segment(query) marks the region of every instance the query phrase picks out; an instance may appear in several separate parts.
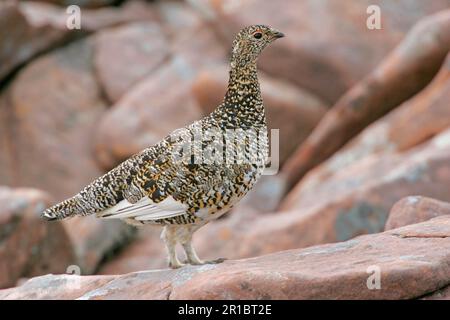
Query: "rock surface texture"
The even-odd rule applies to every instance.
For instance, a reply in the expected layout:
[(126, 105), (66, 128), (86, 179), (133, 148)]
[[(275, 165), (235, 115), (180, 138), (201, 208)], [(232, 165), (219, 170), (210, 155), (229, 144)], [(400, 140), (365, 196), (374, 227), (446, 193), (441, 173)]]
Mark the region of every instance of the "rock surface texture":
[[(422, 223), (388, 231), (378, 234), (362, 236), (346, 242), (317, 246), (299, 250), (289, 250), (246, 260), (230, 261), (217, 265), (208, 265), (197, 267), (190, 266), (175, 270), (157, 270), (114, 276), (94, 276), (48, 275), (31, 279), (19, 287), (0, 291), (0, 298), (5, 299), (166, 299), (405, 299), (418, 298), (446, 287), (450, 279), (450, 251), (441, 249), (450, 247), (450, 216), (443, 216)], [(380, 282), (373, 277), (378, 273)]]
[(57, 273), (64, 273), (69, 265), (74, 263), (74, 253), (67, 233), (61, 223), (49, 224), (43, 222), (38, 215), (42, 209), (49, 205), (50, 200), (48, 195), (35, 189), (13, 189), (5, 187), (0, 187), (0, 288), (15, 286), (19, 279), (52, 272)]
[[(450, 0), (360, 0), (356, 1), (310, 0), (183, 0), (0, 0), (0, 289), (0, 299), (186, 299), (246, 299), (450, 299), (449, 249), (450, 209)], [(167, 270), (166, 254), (158, 227), (132, 228), (121, 222), (102, 221), (92, 216), (51, 223), (38, 219), (41, 210), (71, 196), (111, 168), (174, 131), (207, 115), (223, 98), (227, 84), (232, 40), (241, 26), (264, 23), (286, 34), (258, 58), (259, 77), (269, 129), (279, 129), (279, 150), (272, 144), (267, 172), (252, 191), (227, 214), (201, 228), (192, 240), (201, 258), (230, 258), (225, 264)], [(81, 29), (67, 28), (69, 3), (81, 6)], [(381, 9), (381, 30), (367, 28), (371, 4)], [(376, 279), (370, 278), (372, 291), (366, 281), (379, 269), (382, 287), (376, 290)], [(80, 270), (82, 276), (67, 275)]]

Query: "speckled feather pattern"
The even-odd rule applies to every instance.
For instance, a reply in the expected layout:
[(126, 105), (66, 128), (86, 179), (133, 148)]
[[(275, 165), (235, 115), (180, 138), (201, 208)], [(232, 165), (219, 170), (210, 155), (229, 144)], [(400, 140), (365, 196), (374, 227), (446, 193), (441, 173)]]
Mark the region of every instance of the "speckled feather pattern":
[[(254, 185), (262, 173), (268, 154), (268, 144), (265, 113), (257, 75), (256, 61), (259, 54), (273, 39), (269, 37), (258, 41), (254, 39), (255, 32), (269, 33), (270, 27), (260, 25), (245, 28), (237, 36), (233, 44), (228, 90), (222, 103), (208, 116), (168, 135), (165, 139), (133, 156), (87, 186), (76, 195), (46, 210), (43, 215), (47, 219), (61, 219), (72, 216), (96, 214), (101, 217), (103, 211), (116, 205), (124, 199), (133, 204), (147, 196), (155, 205), (170, 196), (187, 207), (183, 215), (150, 221), (138, 221), (139, 224), (151, 223), (164, 225), (201, 224), (228, 210), (242, 198)], [(177, 153), (180, 139), (190, 139), (198, 132), (225, 132), (232, 129), (238, 141), (248, 139), (259, 143), (247, 146), (242, 150), (225, 150), (224, 157), (230, 156), (229, 152), (245, 152), (255, 155), (252, 162), (236, 163), (196, 163), (174, 160), (173, 155)], [(210, 142), (206, 141), (201, 146), (206, 148)], [(135, 225), (137, 221), (124, 220)]]

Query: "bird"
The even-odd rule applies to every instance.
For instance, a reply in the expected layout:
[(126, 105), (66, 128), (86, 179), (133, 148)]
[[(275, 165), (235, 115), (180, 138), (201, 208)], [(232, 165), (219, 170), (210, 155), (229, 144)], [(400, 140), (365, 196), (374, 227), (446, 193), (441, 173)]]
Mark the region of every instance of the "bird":
[[(85, 187), (77, 194), (43, 211), (40, 217), (50, 221), (94, 214), (99, 219), (119, 219), (133, 226), (157, 225), (162, 227), (161, 238), (166, 247), (169, 267), (175, 269), (187, 264), (198, 265), (224, 262), (224, 258), (206, 261), (199, 258), (192, 244), (193, 234), (201, 227), (225, 214), (248, 193), (262, 174), (267, 164), (269, 146), (265, 111), (257, 74), (257, 60), (261, 52), (271, 43), (280, 38), (285, 37), (283, 33), (267, 25), (251, 25), (240, 30), (234, 38), (230, 59), (228, 87), (223, 100), (209, 115), (169, 134), (159, 142), (135, 154)], [(186, 256), (186, 260), (180, 261), (176, 251), (177, 244), (182, 246)]]

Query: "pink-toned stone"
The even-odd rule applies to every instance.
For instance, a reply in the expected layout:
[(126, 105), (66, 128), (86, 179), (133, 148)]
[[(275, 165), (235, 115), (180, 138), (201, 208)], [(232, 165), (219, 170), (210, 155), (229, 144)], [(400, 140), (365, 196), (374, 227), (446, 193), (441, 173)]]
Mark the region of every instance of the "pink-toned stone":
[(18, 67), (26, 62), (37, 54), (60, 43), (68, 38), (68, 30), (64, 29), (56, 28), (44, 19), (38, 20), (43, 17), (40, 12), (34, 12), (34, 16), (26, 14), (17, 1), (1, 1), (0, 7), (0, 81)]
[[(5, 90), (0, 101), (0, 166), (0, 180), (4, 185), (35, 187), (48, 192), (52, 197), (52, 204), (75, 194), (81, 190), (84, 186), (103, 173), (94, 158), (92, 140), (93, 133), (106, 108), (92, 68), (93, 48), (92, 39), (81, 40), (61, 49), (46, 55), (34, 61), (19, 73), (12, 84)], [(84, 275), (93, 272), (105, 254), (120, 244), (130, 228), (119, 221), (105, 222), (88, 216), (84, 221), (70, 220), (64, 223), (76, 255), (74, 263), (81, 267)]]
[(385, 226), (385, 230), (395, 229), (403, 226), (417, 223), (425, 221), (441, 215), (450, 215), (450, 203), (445, 202), (426, 197), (416, 196), (409, 196), (397, 202), (392, 208)]
[(138, 84), (128, 93), (104, 116), (99, 124), (96, 139), (96, 153), (98, 161), (106, 168), (110, 168), (134, 154), (156, 143), (172, 131), (185, 126), (201, 118), (201, 112), (194, 100), (189, 94), (189, 89), (177, 65), (172, 62)]
[(450, 100), (450, 55), (448, 55), (438, 74), (426, 88), (385, 116), (368, 127), (329, 159), (310, 171), (302, 180), (301, 184), (312, 186), (318, 186), (331, 176), (348, 166), (367, 157), (405, 151), (422, 143), (450, 126), (450, 108), (447, 107)]
[(202, 113), (190, 91), (191, 84), (196, 75), (204, 68), (212, 68), (225, 61), (225, 51), (210, 30), (202, 28), (198, 28), (180, 34), (172, 43), (171, 52), (174, 52), (171, 59), (154, 72), (134, 86), (125, 96), (117, 102), (100, 122), (96, 137), (96, 153), (99, 163), (106, 168), (110, 168), (137, 152), (156, 143), (172, 131), (185, 126), (202, 117)]
[(282, 173), (288, 181), (287, 189), (291, 188), (310, 170), (324, 161), (338, 150), (370, 124), (374, 122), (422, 90), (432, 79), (438, 71), (445, 59), (450, 49), (450, 10), (445, 10), (421, 20), (414, 26), (405, 38), (374, 70), (339, 99), (333, 107), (323, 118), (308, 138), (297, 150), (284, 167)]
[(29, 0), (27, 1), (46, 2), (51, 3), (57, 5), (64, 6), (68, 6), (69, 4), (84, 7), (97, 7), (111, 5), (117, 0), (69, 0), (71, 1), (63, 0)]
[[(142, 0), (130, 0), (120, 7), (88, 8), (81, 9), (80, 29), (69, 30), (73, 34), (97, 31), (101, 29), (122, 24), (139, 21), (155, 22), (160, 20), (157, 13), (151, 5)], [(68, 31), (67, 25), (68, 17), (67, 9), (50, 3), (36, 2), (31, 2), (28, 1), (20, 3), (20, 8), (27, 18), (33, 21), (37, 24), (47, 24), (59, 30)]]
[(0, 180), (4, 184), (15, 186), (26, 186), (38, 188), (49, 192), (55, 201), (62, 200), (78, 192), (83, 186), (102, 174), (102, 170), (98, 167), (92, 153), (92, 137), (94, 130), (106, 107), (92, 69), (92, 41), (82, 40), (46, 55), (34, 61), (20, 72), (9, 87), (3, 93), (3, 105), (0, 112), (0, 124), (6, 135), (0, 146), (0, 154), (7, 154), (11, 160), (7, 163), (0, 163)]
[(132, 86), (156, 69), (167, 59), (169, 54), (168, 43), (161, 27), (157, 23), (141, 22), (137, 22), (118, 27), (106, 29), (98, 33), (95, 38), (95, 45), (96, 47), (94, 60), (96, 73), (106, 95), (111, 102), (117, 102), (119, 98), (129, 91)]
[[(317, 95), (329, 103), (334, 103), (345, 92), (370, 72), (402, 39), (413, 24), (423, 17), (448, 8), (447, 0), (427, 2), (419, 0), (402, 0), (398, 1), (380, 0), (375, 3), (371, 0), (339, 2), (328, 0), (319, 2), (315, 0), (293, 1), (273, 1), (257, 0), (239, 1), (217, 0), (195, 0), (196, 8), (208, 18), (213, 19), (217, 30), (226, 37), (229, 41), (242, 26), (263, 23), (279, 29), (287, 36), (273, 44), (274, 49), (263, 53), (260, 59), (261, 69), (272, 75), (289, 80)], [(366, 22), (369, 16), (367, 12), (368, 7), (374, 4), (380, 5), (382, 30), (369, 30)]]
[[(0, 299), (87, 299), (91, 300), (106, 299), (409, 299), (418, 298), (446, 287), (449, 283), (450, 269), (450, 216), (443, 216), (418, 224), (412, 225), (378, 234), (362, 236), (346, 242), (317, 246), (305, 249), (284, 251), (255, 258), (235, 261), (227, 261), (219, 265), (189, 266), (174, 270), (158, 270), (112, 276), (81, 277), (77, 276), (47, 276), (31, 279), (20, 287), (0, 291)], [(377, 282), (371, 282), (374, 272), (374, 268), (380, 272), (380, 286), (376, 289), (371, 286)]]
[(42, 192), (34, 189), (13, 189), (0, 186), (0, 288), (13, 287), (20, 278), (37, 276), (51, 272), (64, 273), (69, 265), (75, 263), (75, 256), (69, 239), (61, 223), (48, 224), (39, 218), (40, 213), (50, 202), (49, 196)]

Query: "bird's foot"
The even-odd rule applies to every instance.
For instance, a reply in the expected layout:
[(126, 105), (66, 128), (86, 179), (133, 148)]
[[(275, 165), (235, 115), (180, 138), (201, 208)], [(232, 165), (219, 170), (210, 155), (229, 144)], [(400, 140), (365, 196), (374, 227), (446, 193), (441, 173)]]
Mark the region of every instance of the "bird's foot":
[(223, 262), (228, 259), (224, 258), (218, 258), (218, 259), (202, 261), (203, 260), (194, 261), (192, 261), (186, 260), (182, 262), (193, 265), (199, 265), (214, 264), (218, 264)]
[(226, 258), (217, 258), (217, 259), (205, 261), (205, 264), (218, 264), (222, 263), (228, 259)]
[(178, 261), (176, 262), (169, 262), (169, 268), (173, 269), (177, 269), (182, 267), (186, 265), (187, 264)]

